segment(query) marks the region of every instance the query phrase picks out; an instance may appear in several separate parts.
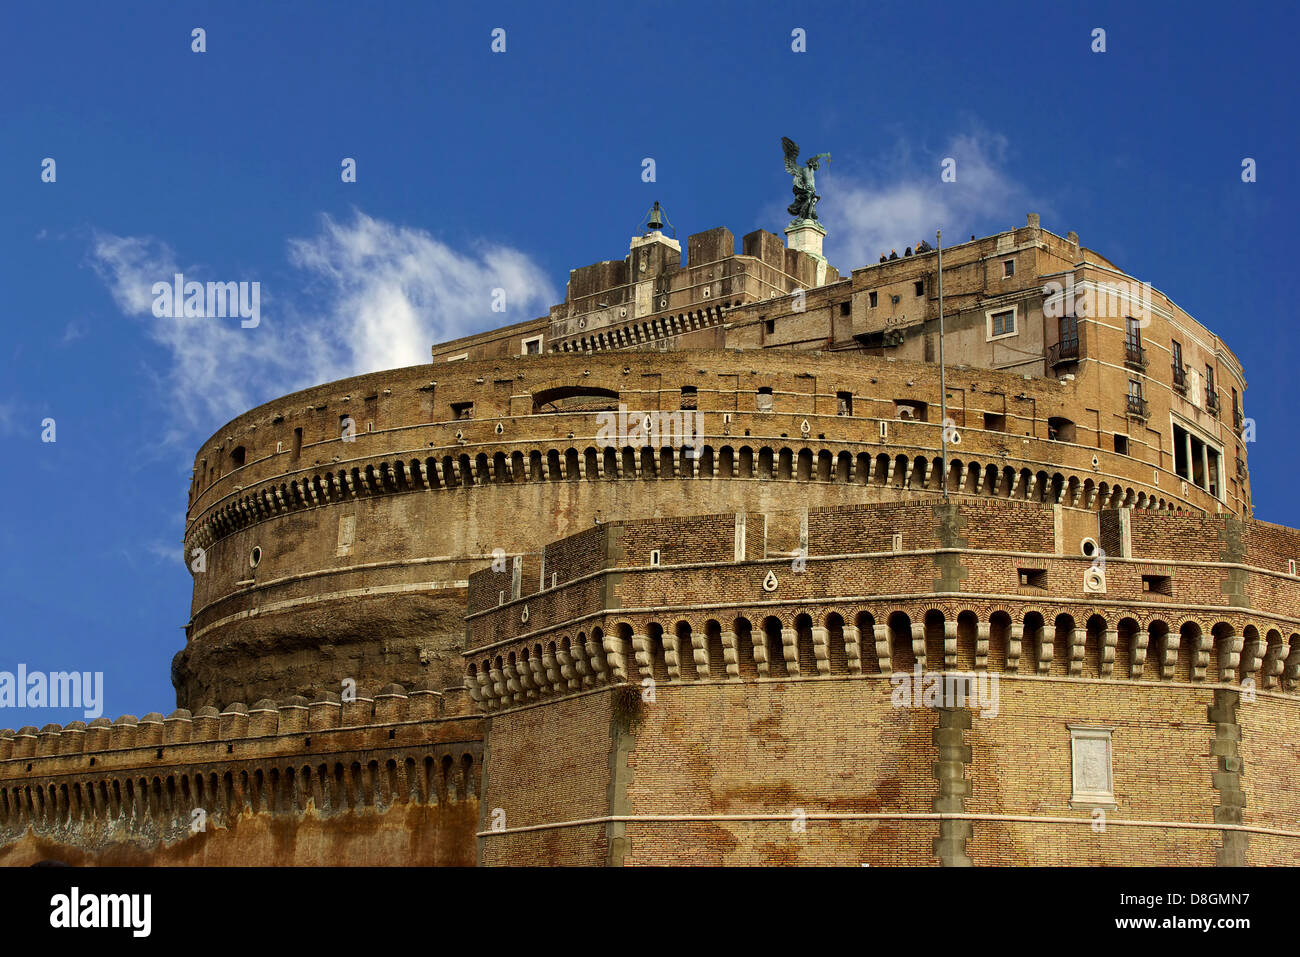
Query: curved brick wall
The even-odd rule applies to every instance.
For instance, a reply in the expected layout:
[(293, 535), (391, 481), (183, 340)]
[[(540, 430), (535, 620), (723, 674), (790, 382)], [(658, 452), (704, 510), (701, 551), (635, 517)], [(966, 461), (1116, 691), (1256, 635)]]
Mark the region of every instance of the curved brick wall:
[[(186, 644), (172, 666), (180, 704), (192, 708), (227, 700), (337, 691), (341, 679), (449, 683), (458, 676), (465, 580), (499, 549), (510, 555), (538, 551), (544, 543), (612, 519), (899, 500), (941, 488), (936, 367), (867, 355), (700, 352), (549, 355), (420, 366), (357, 377), (299, 392), (257, 408), (228, 424), (199, 450), (187, 517), (186, 554), (203, 549)], [(1216, 511), (1224, 505), (1156, 464), (1100, 447), (1102, 436), (1084, 429), (1099, 398), (1079, 383), (957, 367), (948, 371), (950, 411), (960, 429), (961, 445), (952, 449), (948, 485), (954, 495), (1055, 502), (1096, 509), (1119, 505)], [(693, 387), (701, 419), (700, 455), (691, 460), (677, 448), (602, 447), (592, 403), (624, 403), (631, 411), (680, 411), (684, 387)], [(1052, 417), (1077, 423), (1073, 444), (1047, 438)], [(925, 422), (899, 420), (899, 401), (928, 403)], [(985, 410), (1005, 416), (1005, 432), (983, 429)], [(355, 422), (355, 442), (341, 439), (341, 416)], [(771, 412), (757, 409), (762, 388), (772, 389)], [(851, 415), (837, 415), (841, 393), (852, 395)], [(473, 403), (472, 418), (458, 419), (465, 403)]]
[[(716, 515), (609, 525), (552, 544), (541, 558), (557, 575), (556, 585), (509, 598), (508, 577), (486, 569), (471, 577), (465, 679), (478, 705), (493, 715), (491, 755), (485, 766), (485, 801), (505, 814), (506, 830), (481, 836), (484, 862), (665, 863), (1293, 863), (1300, 854), (1300, 759), (1293, 742), (1300, 719), (1300, 583), (1288, 564), (1300, 550), (1300, 532), (1232, 517), (1119, 509), (1096, 512), (1016, 502), (935, 500), (786, 513)], [(897, 677), (917, 670), (997, 677), (996, 708), (891, 700)], [(1113, 800), (1081, 803), (1072, 792), (1071, 728), (1099, 728), (1111, 735)], [(591, 800), (577, 808), (534, 794), (519, 782), (562, 780)], [(1104, 593), (1086, 590), (1091, 561), (1075, 547), (1088, 537), (1107, 548)], [(534, 746), (541, 730), (568, 745), (562, 753)], [(1042, 573), (1038, 584), (1020, 584), (1023, 569)]]

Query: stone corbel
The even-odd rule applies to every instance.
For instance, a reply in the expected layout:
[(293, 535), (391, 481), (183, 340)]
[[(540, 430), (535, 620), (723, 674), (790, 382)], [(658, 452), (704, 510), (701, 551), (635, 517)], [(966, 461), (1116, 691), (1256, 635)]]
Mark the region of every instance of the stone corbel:
[(601, 637), (607, 665), (615, 681), (626, 681), (628, 677), (626, 665), (626, 640), (616, 635), (605, 634)]
[(691, 637), (692, 647), (697, 676), (705, 680), (710, 677), (707, 642), (707, 635), (697, 631), (693, 631)]
[(915, 622), (911, 625), (912, 645), (914, 660), (924, 671), (927, 667), (925, 636), (925, 624)]
[(1118, 630), (1109, 628), (1104, 635), (1100, 673), (1103, 678), (1112, 676), (1118, 640)]
[(890, 646), (890, 637), (888, 625), (882, 624), (876, 624), (873, 629), (875, 648), (880, 671), (884, 675), (892, 675), (892, 650)]
[(1007, 641), (1007, 670), (1013, 672), (1018, 670), (1023, 646), (1024, 624), (1013, 622), (1009, 627)]
[(830, 673), (829, 647), (829, 632), (825, 627), (814, 626), (811, 631), (816, 668), (819, 675), (826, 675)]
[(1087, 633), (1085, 628), (1074, 627), (1068, 637), (1070, 650), (1069, 675), (1078, 677), (1082, 675), (1085, 654)]
[(783, 654), (786, 664), (787, 674), (792, 677), (800, 676), (800, 667), (798, 659), (797, 640), (797, 632), (790, 628), (783, 628), (781, 634)]
[(859, 629), (855, 626), (846, 624), (843, 628), (843, 637), (848, 667), (850, 674), (860, 674), (862, 670), (860, 636)]
[(721, 635), (724, 660), (728, 679), (739, 679), (738, 650), (737, 637), (734, 631), (723, 631)]
[(653, 674), (650, 649), (650, 642), (648, 636), (641, 634), (633, 634), (632, 643), (635, 661), (641, 678), (653, 678)]

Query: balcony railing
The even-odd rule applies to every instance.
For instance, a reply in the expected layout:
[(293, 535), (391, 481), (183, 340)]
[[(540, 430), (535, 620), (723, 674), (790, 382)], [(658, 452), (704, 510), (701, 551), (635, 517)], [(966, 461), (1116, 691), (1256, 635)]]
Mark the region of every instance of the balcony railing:
[(1130, 339), (1126, 339), (1125, 344), (1125, 364), (1144, 370), (1147, 366), (1147, 361), (1144, 347), (1138, 342)]
[(1211, 415), (1218, 416), (1220, 409), (1220, 403), (1217, 392), (1208, 389), (1206, 396), (1206, 409)]
[(1175, 362), (1172, 364), (1173, 384), (1174, 388), (1181, 392), (1185, 393), (1187, 388), (1187, 379), (1186, 372), (1181, 363)]
[(1233, 426), (1238, 435), (1241, 435), (1244, 427), (1244, 417), (1242, 411), (1238, 408), (1234, 407), (1233, 412)]
[(1145, 419), (1149, 418), (1148, 406), (1147, 402), (1143, 397), (1129, 394), (1127, 398), (1127, 411), (1129, 415)]
[(1236, 474), (1239, 479), (1244, 479), (1246, 474), (1245, 461), (1238, 456), (1235, 461), (1236, 465)]
[(1075, 336), (1060, 341), (1048, 347), (1048, 364), (1052, 367), (1072, 362), (1077, 362), (1080, 358), (1080, 339)]

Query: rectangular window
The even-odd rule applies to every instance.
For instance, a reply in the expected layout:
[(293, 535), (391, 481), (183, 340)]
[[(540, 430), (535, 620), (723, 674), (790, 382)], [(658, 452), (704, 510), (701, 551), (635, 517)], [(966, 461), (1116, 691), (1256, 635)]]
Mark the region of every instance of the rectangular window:
[(914, 282), (914, 289), (916, 297), (920, 297), (924, 295), (924, 280), (919, 280)]
[(1125, 362), (1145, 369), (1146, 364), (1144, 349), (1141, 342), (1141, 327), (1137, 320), (1131, 317), (1126, 317), (1125, 348)]
[(1006, 432), (1006, 418), (1004, 414), (988, 413), (984, 413), (984, 426), (985, 430), (1002, 432)]
[(522, 341), (522, 355), (533, 355), (540, 354), (542, 350), (543, 336), (534, 336), (536, 337), (527, 338)]
[(1132, 317), (1126, 317), (1126, 338), (1127, 342), (1137, 345), (1141, 345), (1141, 327), (1136, 319)]
[(1048, 354), (1050, 365), (1055, 366), (1078, 360), (1080, 356), (1080, 343), (1077, 316), (1070, 315), (1058, 317), (1058, 340), (1055, 346), (1049, 347)]
[(844, 416), (851, 416), (853, 408), (853, 397), (851, 392), (837, 392), (837, 415)]
[(764, 326), (764, 330), (766, 334), (773, 334), (775, 329), (775, 320), (767, 320), (763, 320)]
[(1015, 334), (1015, 310), (1007, 310), (991, 314), (989, 318), (989, 337), (994, 338)]
[(1125, 455), (1129, 454), (1129, 440), (1127, 435), (1114, 434), (1114, 452)]
[(756, 397), (756, 410), (762, 412), (771, 412), (773, 408), (773, 391), (771, 387), (759, 387)]
[(1142, 578), (1142, 589), (1144, 593), (1158, 594), (1172, 597), (1172, 584), (1170, 576), (1144, 575)]
[(693, 386), (684, 386), (681, 390), (681, 403), (680, 408), (684, 410), (696, 410), (698, 397), (697, 392), (697, 387)]
[(926, 403), (912, 400), (896, 400), (895, 418), (906, 421), (928, 421), (927, 414), (928, 407)]
[(869, 294), (869, 302), (870, 308), (876, 308), (878, 304), (878, 296), (876, 291), (870, 291)]
[(1127, 410), (1129, 414), (1142, 417), (1146, 417), (1146, 403), (1143, 395), (1142, 382), (1138, 380), (1129, 380), (1129, 385), (1127, 401)]
[(1047, 588), (1047, 571), (1044, 569), (1037, 569), (1021, 568), (1018, 570), (1020, 587), (1043, 588)]
[(1072, 770), (1072, 787), (1071, 804), (1098, 805), (1114, 806), (1115, 801), (1112, 774), (1112, 729), (1104, 728), (1070, 726)]
[(474, 402), (463, 402), (461, 403), (451, 403), (450, 407), (453, 419), (469, 419), (473, 418)]
[(1003, 278), (1009, 278), (1015, 275), (1015, 260), (1005, 260), (1003, 263)]
[(850, 302), (846, 301), (841, 303), (840, 304), (840, 316), (850, 316), (851, 306)]

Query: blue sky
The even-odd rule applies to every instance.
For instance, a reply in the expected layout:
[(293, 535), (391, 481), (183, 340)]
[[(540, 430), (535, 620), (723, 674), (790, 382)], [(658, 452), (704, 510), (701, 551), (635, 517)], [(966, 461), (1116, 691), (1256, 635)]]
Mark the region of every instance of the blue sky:
[[(1291, 416), (1297, 352), (1286, 295), (1296, 254), (1295, 11), (1253, 12), (1217, 4), (1131, 5), (855, 3), (439, 4), (266, 2), (6, 5), (0, 19), (0, 280), (8, 303), (0, 364), (0, 493), (9, 505), (0, 528), (0, 669), (104, 671), (106, 716), (175, 708), (168, 670), (188, 619), (190, 579), (179, 559), (186, 489), (197, 445), (242, 409), (318, 380), (426, 360), (431, 342), (501, 323), (489, 307), (491, 287), (507, 288), (510, 321), (539, 315), (562, 294), (569, 268), (622, 255), (645, 208), (660, 199), (682, 236), (712, 227), (781, 229), (789, 188), (779, 152), (782, 134), (834, 159), (818, 176), (830, 259), (844, 272), (942, 227), (953, 239), (1022, 225), (1029, 210), (1153, 284), (1226, 338), (1247, 368), (1246, 412), (1258, 422), (1250, 457), (1257, 517), (1297, 527)], [(175, 268), (196, 279), (261, 283), (261, 322), (154, 319), (147, 288)], [(76, 720), (77, 710), (0, 711), (0, 727)], [(958, 183), (939, 183), (939, 162), (957, 159)], [(1241, 182), (1242, 158), (1257, 160), (1258, 182)], [(357, 183), (341, 182), (342, 158), (357, 160)], [(193, 27), (206, 29), (206, 53), (191, 51)], [(492, 29), (506, 30), (506, 52), (490, 51)], [(1106, 53), (1091, 52), (1093, 28), (1106, 30)], [(41, 442), (43, 418), (56, 419), (56, 442)], [(641, 181), (643, 158), (655, 159), (657, 182)], [(807, 52), (791, 51), (793, 29), (806, 30)], [(55, 182), (41, 182), (44, 158), (55, 159)]]

